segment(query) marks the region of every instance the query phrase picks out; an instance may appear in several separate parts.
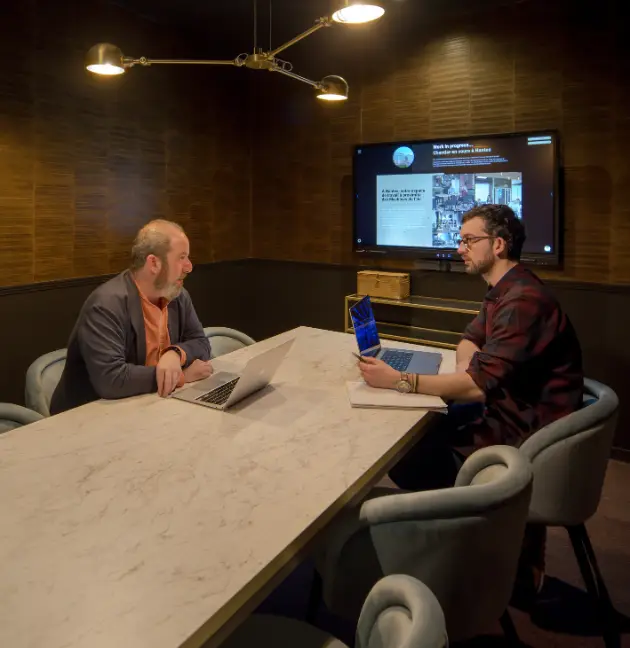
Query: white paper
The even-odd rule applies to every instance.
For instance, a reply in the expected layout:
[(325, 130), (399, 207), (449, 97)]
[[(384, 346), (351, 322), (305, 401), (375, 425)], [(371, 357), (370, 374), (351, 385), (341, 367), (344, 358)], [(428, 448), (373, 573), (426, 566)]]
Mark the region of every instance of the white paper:
[(391, 408), (406, 409), (446, 410), (447, 405), (440, 397), (422, 394), (403, 394), (395, 390), (369, 387), (364, 381), (345, 382), (350, 402), (353, 407)]

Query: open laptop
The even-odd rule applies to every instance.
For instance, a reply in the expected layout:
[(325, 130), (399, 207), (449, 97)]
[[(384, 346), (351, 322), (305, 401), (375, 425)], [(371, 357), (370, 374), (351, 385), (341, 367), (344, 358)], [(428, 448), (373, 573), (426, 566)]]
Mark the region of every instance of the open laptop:
[(220, 410), (225, 410), (241, 400), (267, 386), (293, 343), (292, 339), (257, 355), (249, 360), (239, 375), (227, 372), (220, 372), (193, 384), (188, 388), (173, 394), (173, 398)]
[(360, 354), (380, 359), (399, 371), (427, 375), (438, 374), (443, 356), (439, 353), (420, 351), (413, 351), (398, 349), (388, 349), (381, 346), (376, 324), (369, 296), (366, 296), (349, 309)]

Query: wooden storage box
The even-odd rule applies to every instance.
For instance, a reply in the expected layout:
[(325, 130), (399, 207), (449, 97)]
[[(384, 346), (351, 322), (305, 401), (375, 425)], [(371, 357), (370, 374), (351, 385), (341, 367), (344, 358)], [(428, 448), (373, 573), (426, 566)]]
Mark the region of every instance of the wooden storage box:
[(359, 271), (357, 274), (357, 294), (394, 299), (404, 299), (410, 296), (410, 277), (408, 273), (370, 271)]

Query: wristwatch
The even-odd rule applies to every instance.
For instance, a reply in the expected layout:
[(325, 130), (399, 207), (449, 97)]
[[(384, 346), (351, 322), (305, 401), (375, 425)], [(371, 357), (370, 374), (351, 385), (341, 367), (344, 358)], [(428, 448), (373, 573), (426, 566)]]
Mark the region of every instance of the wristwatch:
[(183, 355), (181, 350), (178, 346), (171, 345), (164, 350), (164, 354), (165, 353), (169, 351), (172, 351), (176, 352), (180, 359), (180, 361), (183, 359)]
[(397, 391), (401, 393), (410, 393), (412, 390), (412, 386), (407, 373), (401, 372), (401, 379), (397, 382), (396, 387)]

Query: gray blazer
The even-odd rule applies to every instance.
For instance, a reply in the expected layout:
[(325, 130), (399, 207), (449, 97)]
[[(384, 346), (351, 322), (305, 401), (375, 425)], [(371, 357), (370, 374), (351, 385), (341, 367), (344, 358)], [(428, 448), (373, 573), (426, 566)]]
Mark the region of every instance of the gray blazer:
[[(157, 391), (156, 368), (144, 366), (146, 355), (146, 337), (140, 296), (130, 271), (125, 271), (100, 286), (92, 293), (83, 306), (69, 340), (65, 366), (58, 385), (53, 394), (50, 407), (52, 415), (101, 398), (116, 399)], [(168, 322), (170, 341), (186, 351), (187, 366), (197, 359), (210, 360), (210, 345), (194, 309), (190, 296), (185, 289), (168, 306)]]

